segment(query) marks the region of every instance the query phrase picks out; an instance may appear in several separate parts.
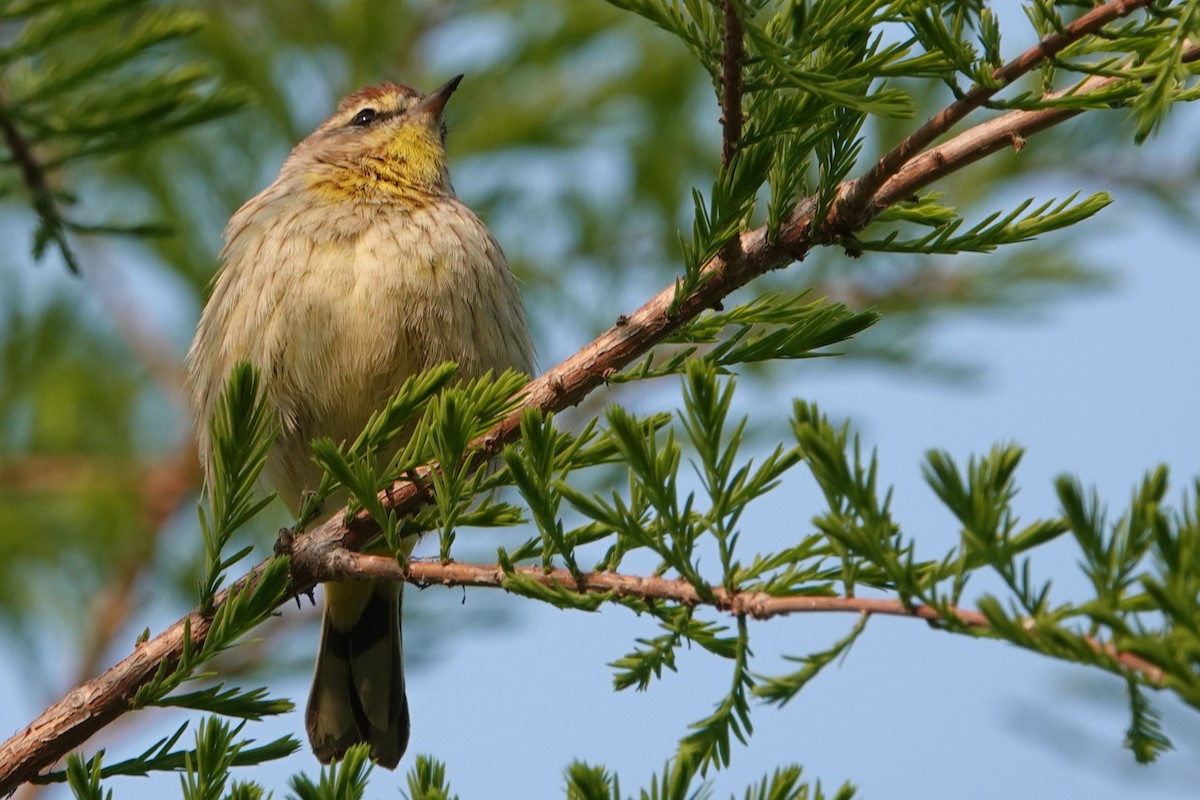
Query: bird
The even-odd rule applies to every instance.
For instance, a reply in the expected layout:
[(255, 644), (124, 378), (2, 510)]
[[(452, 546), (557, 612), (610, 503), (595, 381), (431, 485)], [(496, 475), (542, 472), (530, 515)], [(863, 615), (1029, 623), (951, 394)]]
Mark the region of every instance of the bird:
[[(309, 448), (314, 437), (352, 443), (370, 417), (410, 377), (449, 360), (457, 364), (457, 381), (510, 369), (532, 374), (534, 354), (519, 288), (500, 247), (483, 222), (456, 196), (448, 172), (444, 110), (463, 77), (459, 75), (428, 94), (389, 81), (362, 88), (341, 100), (332, 116), (293, 149), (273, 182), (234, 213), (226, 228), (218, 268), (185, 363), (200, 455), (211, 486), (212, 446), (208, 425), (229, 374), (240, 362), (248, 362), (262, 374), (264, 400), (279, 430), (267, 454), (264, 475), (294, 515), (322, 476)], [(323, 764), (342, 758), (350, 746), (366, 741), (373, 762), (393, 770), (408, 746), (410, 724), (402, 661), (401, 583), (349, 580), (323, 584), (325, 599), (320, 641), (305, 719), (312, 750)]]

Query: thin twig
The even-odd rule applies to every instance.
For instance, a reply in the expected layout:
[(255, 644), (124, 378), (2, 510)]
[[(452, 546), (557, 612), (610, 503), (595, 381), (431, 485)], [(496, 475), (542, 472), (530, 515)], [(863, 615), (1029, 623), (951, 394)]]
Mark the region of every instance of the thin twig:
[(869, 172), (846, 187), (831, 214), (851, 228), (861, 227), (864, 214), (868, 220), (878, 213), (879, 205), (871, 209), (871, 204), (880, 188), (911, 160), (970, 113), (984, 105), (999, 92), (1036, 67), (1051, 59), (1068, 46), (1093, 33), (1109, 23), (1149, 4), (1150, 0), (1112, 0), (1093, 9), (1066, 26), (1062, 32), (1049, 34), (1016, 58), (994, 71), (992, 85), (976, 85), (959, 99), (944, 108), (878, 160)]
[(722, 163), (726, 168), (731, 164), (740, 147), (743, 126), (742, 95), (742, 72), (744, 56), (744, 36), (742, 24), (738, 14), (736, 0), (721, 0), (723, 23), (722, 37), (721, 82), (721, 98), (723, 139), (722, 144)]
[[(731, 594), (721, 587), (708, 587), (715, 602), (710, 602), (687, 581), (656, 576), (645, 577), (608, 572), (574, 575), (569, 570), (519, 566), (513, 571), (544, 586), (563, 589), (582, 594), (611, 594), (617, 597), (674, 603), (687, 606), (709, 605), (736, 616), (745, 616), (760, 620), (800, 613), (844, 612), (905, 617), (946, 624), (951, 623), (982, 631), (992, 627), (981, 612), (949, 607), (943, 612), (929, 605), (907, 605), (895, 599), (830, 596), (800, 596), (782, 597), (760, 592), (742, 592)], [(457, 563), (412, 562), (400, 567), (393, 558), (343, 551), (326, 563), (322, 580), (365, 578), (408, 582), (426, 586), (431, 585), (503, 588), (508, 577), (500, 566)], [(1113, 645), (1089, 636), (1081, 636), (1094, 651), (1112, 658), (1126, 668), (1142, 674), (1151, 684), (1160, 684), (1165, 676), (1159, 667), (1133, 654), (1117, 650)], [(1025, 627), (1036, 637), (1036, 630), (1032, 620), (1025, 620)]]

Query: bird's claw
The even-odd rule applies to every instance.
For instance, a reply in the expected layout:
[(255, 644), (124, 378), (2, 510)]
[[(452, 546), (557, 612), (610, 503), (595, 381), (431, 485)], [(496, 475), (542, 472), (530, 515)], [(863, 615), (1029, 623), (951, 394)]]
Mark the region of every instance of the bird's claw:
[(276, 541), (273, 548), (274, 555), (278, 557), (291, 555), (295, 537), (295, 530), (289, 527), (285, 527), (279, 529)]
[[(273, 548), (273, 552), (276, 557), (290, 557), (292, 553), (296, 535), (296, 528), (284, 527), (279, 530), (276, 541)], [(301, 595), (306, 596), (315, 607), (315, 597), (313, 589), (309, 588), (305, 591), (293, 593), (298, 609), (302, 608)]]

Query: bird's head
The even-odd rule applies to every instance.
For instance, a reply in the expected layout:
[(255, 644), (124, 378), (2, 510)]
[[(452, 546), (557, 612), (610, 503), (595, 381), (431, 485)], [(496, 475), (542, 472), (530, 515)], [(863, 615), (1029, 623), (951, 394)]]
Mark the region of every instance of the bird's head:
[(395, 199), (415, 203), (452, 192), (448, 177), (443, 109), (462, 78), (460, 74), (433, 92), (423, 95), (411, 88), (392, 83), (385, 83), (361, 89), (342, 100), (334, 114), (296, 148), (285, 167), (300, 172), (308, 187), (335, 201), (347, 199), (378, 200)]

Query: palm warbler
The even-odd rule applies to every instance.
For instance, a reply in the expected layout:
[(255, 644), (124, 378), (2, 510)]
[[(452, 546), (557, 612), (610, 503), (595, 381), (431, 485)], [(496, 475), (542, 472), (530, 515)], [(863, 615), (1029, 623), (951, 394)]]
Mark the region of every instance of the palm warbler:
[[(520, 296), (501, 249), (480, 220), (456, 197), (448, 177), (443, 110), (462, 75), (427, 95), (393, 83), (364, 88), (341, 101), (335, 114), (293, 150), (273, 183), (234, 214), (226, 229), (220, 268), (186, 360), (202, 461), (212, 470), (208, 422), (231, 369), (245, 360), (262, 370), (267, 400), (280, 428), (264, 472), (293, 513), (321, 477), (308, 448), (315, 436), (352, 442), (368, 419), (410, 375), (445, 361), (457, 361), (460, 380), (511, 367), (530, 373), (533, 355)], [(373, 761), (394, 769), (410, 738), (400, 636), (400, 584), (344, 581), (324, 584), (326, 599), (321, 640), (305, 721), (314, 753), (323, 763), (341, 757), (353, 743), (369, 742)]]

